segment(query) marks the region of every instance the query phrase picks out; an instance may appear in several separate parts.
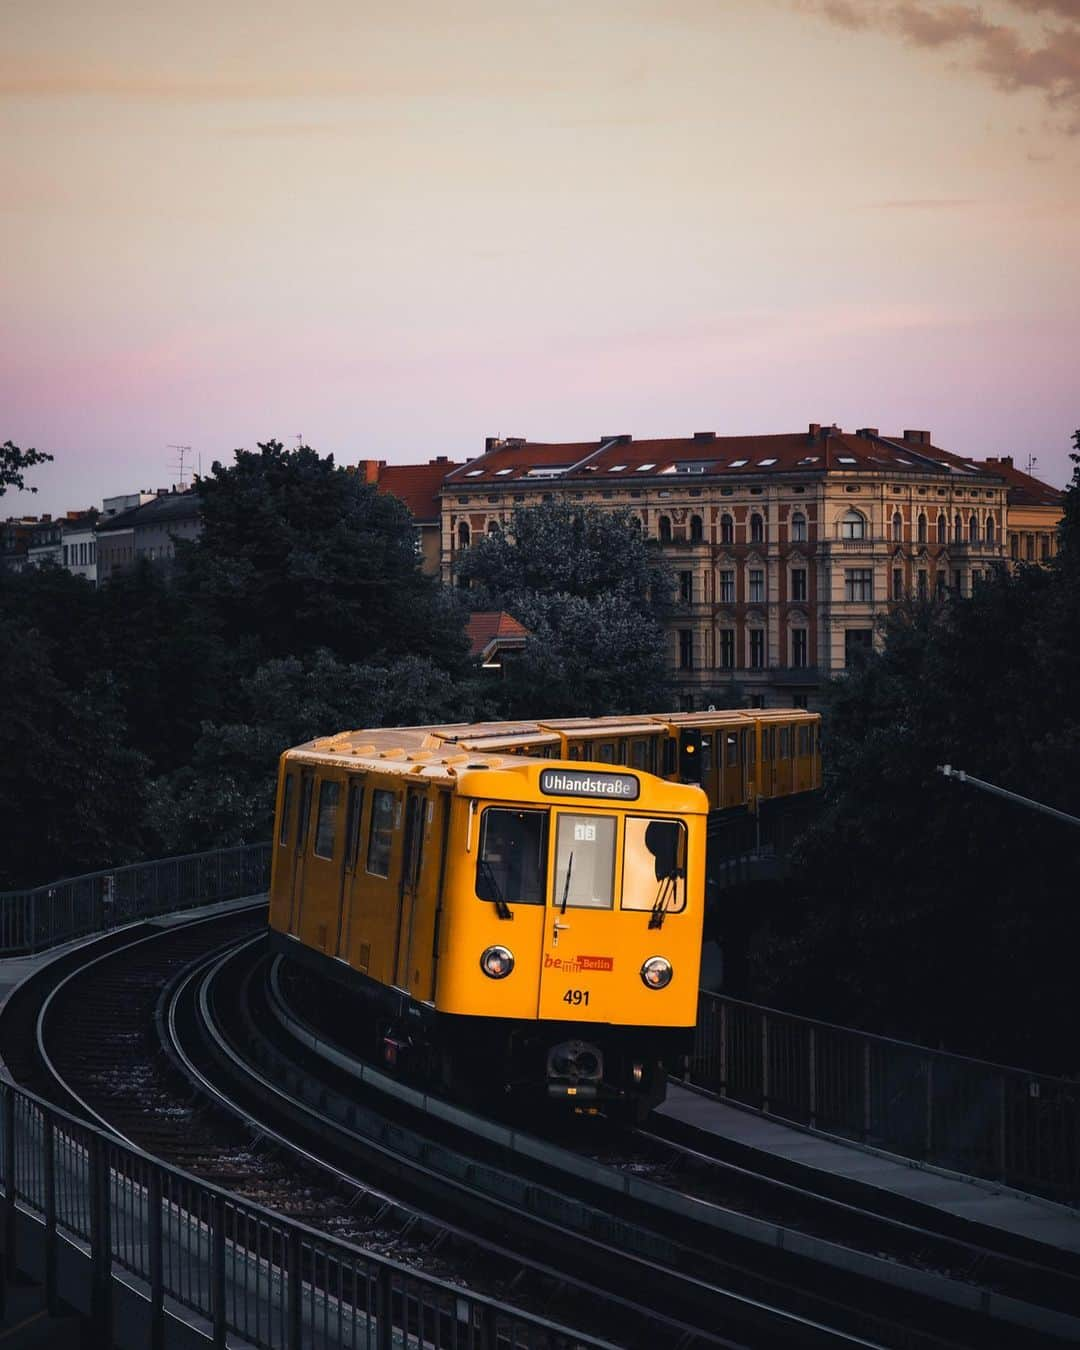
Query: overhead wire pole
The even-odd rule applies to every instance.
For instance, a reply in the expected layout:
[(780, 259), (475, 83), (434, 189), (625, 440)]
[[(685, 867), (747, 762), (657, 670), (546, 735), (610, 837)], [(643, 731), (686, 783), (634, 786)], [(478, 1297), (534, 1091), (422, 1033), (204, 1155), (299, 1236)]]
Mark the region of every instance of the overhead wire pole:
[(1080, 818), (1009, 790), (1005, 789), (969, 774), (965, 771), (946, 764), (937, 766), (937, 771), (947, 778), (954, 779), (961, 783), (969, 784), (989, 793), (1014, 802), (1068, 823), (1080, 826)]

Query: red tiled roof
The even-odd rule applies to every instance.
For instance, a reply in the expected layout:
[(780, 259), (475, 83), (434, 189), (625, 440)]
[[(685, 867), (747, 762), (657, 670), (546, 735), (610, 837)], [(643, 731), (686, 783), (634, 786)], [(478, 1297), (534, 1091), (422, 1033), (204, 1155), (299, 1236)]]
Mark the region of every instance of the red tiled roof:
[(378, 466), (376, 483), (379, 491), (390, 493), (406, 503), (417, 523), (438, 522), (440, 515), (439, 493), (446, 475), (458, 467), (455, 462), (444, 459), (423, 464), (387, 465), (382, 463)]
[(504, 611), (484, 611), (471, 614), (466, 626), (466, 632), (470, 642), (470, 656), (477, 657), (482, 656), (494, 642), (510, 647), (521, 647), (530, 632), (508, 613)]
[(1012, 505), (1028, 505), (1062, 507), (1062, 492), (1040, 481), (1016, 468), (1011, 457), (1005, 456), (998, 458), (989, 458), (983, 461), (971, 461), (978, 467), (1003, 478), (1007, 485), (1008, 502)]
[(614, 485), (647, 477), (686, 474), (717, 476), (854, 469), (923, 472), (928, 470), (969, 477), (994, 469), (978, 465), (932, 444), (928, 432), (911, 432), (889, 438), (869, 429), (862, 434), (845, 433), (836, 428), (816, 428), (806, 432), (732, 437), (702, 436), (634, 441), (627, 437), (609, 437), (595, 442), (558, 444), (515, 441), (496, 442), (481, 456), (454, 470), (447, 478), (446, 489), (464, 486), (486, 487), (505, 480), (577, 479)]

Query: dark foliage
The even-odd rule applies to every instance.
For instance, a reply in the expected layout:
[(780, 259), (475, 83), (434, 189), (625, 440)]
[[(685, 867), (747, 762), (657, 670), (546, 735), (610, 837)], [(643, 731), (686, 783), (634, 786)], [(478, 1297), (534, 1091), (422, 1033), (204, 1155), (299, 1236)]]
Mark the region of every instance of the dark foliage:
[(54, 456), (45, 452), (40, 452), (31, 447), (23, 450), (9, 440), (0, 445), (0, 496), (4, 495), (8, 487), (37, 493), (36, 485), (26, 488), (24, 475), (26, 470), (38, 464), (51, 461)]

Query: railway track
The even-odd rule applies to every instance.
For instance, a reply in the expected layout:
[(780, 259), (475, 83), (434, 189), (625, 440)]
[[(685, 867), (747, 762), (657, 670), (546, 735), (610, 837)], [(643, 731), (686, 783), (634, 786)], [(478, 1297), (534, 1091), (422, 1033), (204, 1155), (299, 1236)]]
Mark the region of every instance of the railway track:
[[(243, 920), (237, 932), (207, 927), (199, 937), (142, 940), (104, 954), (82, 976), (69, 972), (38, 1012), (39, 1076), (53, 1074), (53, 1090), (143, 1148), (333, 1234), (624, 1345), (889, 1345), (923, 1347), (1063, 1344), (1068, 1338), (1050, 1334), (1055, 1311), (1076, 1292), (1069, 1275), (947, 1239), (774, 1183), (681, 1143), (638, 1134), (631, 1145), (605, 1140), (599, 1161), (545, 1144), (450, 1107), (433, 1117), (430, 1100), (401, 1085), (393, 1098), (372, 1087), (383, 1079), (300, 1017), (260, 961), (257, 942), (220, 957), (208, 953), (243, 936)], [(822, 1265), (807, 1254), (816, 1243), (840, 1248), (846, 1230), (854, 1257), (911, 1274), (887, 1287), (850, 1267)], [(1042, 1327), (1006, 1322), (926, 1294), (930, 1284), (944, 1280), (977, 1295), (974, 1306), (1016, 1313), (1027, 1305), (1049, 1314)], [(155, 1005), (177, 1067), (164, 1067), (153, 1031)], [(196, 1103), (180, 1067), (215, 1109)], [(1036, 1290), (1043, 1304), (1025, 1305), (1020, 1289)], [(774, 1230), (771, 1242), (749, 1232), (755, 1226)], [(674, 1204), (658, 1203), (653, 1191), (666, 1192)], [(507, 1132), (525, 1147), (506, 1149)]]

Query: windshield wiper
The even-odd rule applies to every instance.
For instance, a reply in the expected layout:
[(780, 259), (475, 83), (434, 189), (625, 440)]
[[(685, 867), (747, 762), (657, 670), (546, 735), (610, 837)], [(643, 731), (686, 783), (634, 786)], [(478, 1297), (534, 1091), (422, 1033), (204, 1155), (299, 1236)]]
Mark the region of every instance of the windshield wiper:
[(667, 911), (667, 903), (669, 896), (673, 899), (677, 898), (677, 875), (670, 875), (661, 879), (656, 899), (652, 908), (650, 919), (648, 925), (649, 929), (658, 929), (662, 928)]
[(493, 894), (493, 900), (498, 918), (502, 920), (512, 920), (514, 916), (503, 896), (501, 890), (490, 863), (485, 858), (480, 858), (478, 865)]
[(566, 876), (561, 904), (560, 913), (564, 915), (567, 905), (572, 872), (574, 854), (572, 850), (569, 856)]

